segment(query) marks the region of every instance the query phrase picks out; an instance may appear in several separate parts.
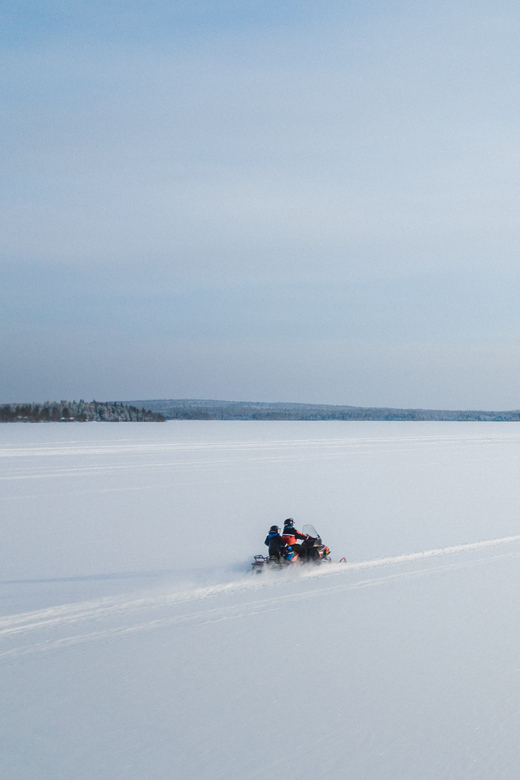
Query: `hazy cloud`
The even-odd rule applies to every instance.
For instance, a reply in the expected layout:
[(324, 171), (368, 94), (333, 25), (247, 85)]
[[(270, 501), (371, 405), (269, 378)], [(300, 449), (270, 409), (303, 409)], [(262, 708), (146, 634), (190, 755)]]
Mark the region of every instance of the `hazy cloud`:
[[(222, 396), (262, 400), (309, 400), (404, 405), (508, 407), (515, 395), (503, 386), (520, 378), (513, 355), (520, 336), (517, 297), (520, 281), (518, 106), (520, 11), (511, 3), (455, 3), (449, 5), (404, 3), (326, 4), (178, 3), (167, 9), (156, 3), (88, 4), (8, 2), (4, 10), (2, 176), (0, 182), (4, 331), (4, 399), (79, 396)], [(275, 379), (278, 364), (293, 366), (294, 382)], [(322, 355), (339, 362), (326, 383)], [(82, 370), (74, 353), (75, 342), (87, 358)], [(51, 355), (48, 341), (57, 341), (62, 361)]]

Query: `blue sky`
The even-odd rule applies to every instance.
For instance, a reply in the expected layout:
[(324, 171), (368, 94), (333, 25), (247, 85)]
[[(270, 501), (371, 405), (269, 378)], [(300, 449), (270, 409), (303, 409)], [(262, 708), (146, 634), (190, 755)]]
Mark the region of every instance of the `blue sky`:
[(519, 10), (513, 3), (453, 2), (272, 2), (7, 2), (0, 11), (1, 107), (0, 246), (1, 278), (0, 402), (72, 398), (126, 399), (180, 397), (450, 408), (520, 408), (520, 281)]

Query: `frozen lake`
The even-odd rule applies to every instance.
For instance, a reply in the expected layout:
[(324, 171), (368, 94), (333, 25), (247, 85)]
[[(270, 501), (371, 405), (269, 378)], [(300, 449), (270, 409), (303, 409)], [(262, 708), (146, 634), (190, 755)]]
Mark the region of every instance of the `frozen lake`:
[[(79, 780), (259, 777), (281, 773), (293, 778), (350, 778), (354, 780), (514, 778), (518, 777), (520, 709), (519, 615), (520, 561), (520, 426), (513, 423), (249, 422), (187, 422), (160, 423), (1, 425), (0, 667), (6, 704), (2, 710), (3, 776), (19, 780)], [(263, 541), (269, 526), (292, 515), (297, 525), (316, 524), (336, 561), (346, 555), (349, 564), (263, 577), (247, 574), (251, 555), (265, 552)]]

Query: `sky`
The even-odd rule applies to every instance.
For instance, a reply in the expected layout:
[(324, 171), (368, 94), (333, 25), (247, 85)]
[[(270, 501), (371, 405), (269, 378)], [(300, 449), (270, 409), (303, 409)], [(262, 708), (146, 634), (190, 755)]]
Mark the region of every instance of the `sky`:
[(372, 0), (335, 1), (213, 0), (141, 1), (4, 0), (0, 10), (0, 402), (90, 399), (202, 398), (404, 407), (520, 409), (520, 101), (520, 8), (515, 2)]

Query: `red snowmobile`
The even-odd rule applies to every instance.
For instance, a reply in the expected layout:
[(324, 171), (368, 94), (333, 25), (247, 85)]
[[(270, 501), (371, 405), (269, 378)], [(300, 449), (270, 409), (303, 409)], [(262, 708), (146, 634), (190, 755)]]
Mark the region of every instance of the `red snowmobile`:
[(259, 574), (267, 569), (272, 570), (279, 570), (297, 564), (304, 564), (311, 563), (318, 565), (324, 562), (331, 562), (329, 548), (322, 543), (322, 540), (313, 525), (305, 525), (301, 532), (308, 537), (302, 541), (299, 552), (292, 555), (291, 561), (287, 557), (277, 558), (271, 556), (255, 555), (252, 564), (252, 571)]

